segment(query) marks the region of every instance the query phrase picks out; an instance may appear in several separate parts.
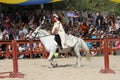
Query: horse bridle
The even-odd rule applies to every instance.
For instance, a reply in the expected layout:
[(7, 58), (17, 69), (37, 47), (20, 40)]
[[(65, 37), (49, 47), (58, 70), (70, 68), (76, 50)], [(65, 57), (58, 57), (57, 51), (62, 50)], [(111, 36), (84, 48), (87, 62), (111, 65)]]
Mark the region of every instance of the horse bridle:
[[(40, 29), (42, 24), (44, 24), (44, 19), (45, 21), (44, 17), (38, 29)], [(35, 39), (38, 33), (37, 31), (35, 34), (35, 36), (30, 35), (33, 36), (31, 37)], [(32, 29), (33, 31), (35, 30), (33, 29)]]
[[(34, 38), (34, 40), (39, 32), (35, 32), (37, 33), (33, 33), (36, 35), (34, 37), (32, 36)], [(40, 36), (40, 39), (42, 37), (51, 36), (49, 35), (43, 35), (45, 36)], [(45, 34), (45, 33), (41, 31), (41, 33)], [(38, 31), (40, 28), (39, 26), (39, 28)]]

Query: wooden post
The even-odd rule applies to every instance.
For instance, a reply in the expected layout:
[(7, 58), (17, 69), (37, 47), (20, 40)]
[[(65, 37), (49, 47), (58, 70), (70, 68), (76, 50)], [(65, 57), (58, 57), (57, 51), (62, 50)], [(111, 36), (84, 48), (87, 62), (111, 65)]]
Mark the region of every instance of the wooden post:
[(101, 69), (100, 72), (101, 73), (111, 73), (115, 74), (115, 73), (111, 68), (110, 70), (109, 63), (109, 59), (108, 46), (108, 42), (109, 40), (108, 39), (104, 39), (104, 65), (105, 69)]
[(14, 72), (10, 73), (9, 77), (12, 78), (23, 78), (23, 74), (19, 73), (18, 70), (18, 62), (17, 53), (18, 51), (17, 50), (16, 41), (14, 40), (12, 40), (12, 50), (13, 62), (13, 71)]
[(30, 58), (33, 58), (33, 42), (31, 41), (29, 42), (30, 48)]

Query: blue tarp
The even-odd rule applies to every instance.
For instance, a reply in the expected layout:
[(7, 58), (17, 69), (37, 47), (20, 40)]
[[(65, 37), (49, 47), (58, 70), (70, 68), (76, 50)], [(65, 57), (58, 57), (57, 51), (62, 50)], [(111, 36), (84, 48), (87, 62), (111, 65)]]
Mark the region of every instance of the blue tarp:
[(10, 4), (23, 5), (35, 5), (39, 4), (48, 3), (61, 1), (63, 0), (0, 0), (0, 3)]
[(46, 3), (50, 2), (52, 0), (27, 0), (29, 1), (18, 4), (19, 5), (33, 5)]

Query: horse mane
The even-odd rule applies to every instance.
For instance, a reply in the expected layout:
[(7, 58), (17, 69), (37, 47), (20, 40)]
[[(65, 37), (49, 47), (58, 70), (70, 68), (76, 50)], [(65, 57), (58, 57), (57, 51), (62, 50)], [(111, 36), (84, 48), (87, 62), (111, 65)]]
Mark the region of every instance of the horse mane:
[(46, 35), (50, 35), (50, 33), (48, 31), (44, 29), (40, 29), (39, 31)]

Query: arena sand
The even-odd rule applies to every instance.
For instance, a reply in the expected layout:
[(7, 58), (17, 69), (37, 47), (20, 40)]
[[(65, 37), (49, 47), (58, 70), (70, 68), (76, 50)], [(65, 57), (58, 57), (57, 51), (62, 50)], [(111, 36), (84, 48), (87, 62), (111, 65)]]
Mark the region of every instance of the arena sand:
[[(0, 77), (0, 80), (120, 80), (120, 56), (115, 56), (111, 55), (113, 56), (109, 56), (110, 60), (110, 68), (115, 71), (115, 74), (109, 73), (105, 74), (101, 73), (98, 72), (102, 69), (104, 69), (104, 57), (92, 57), (92, 58), (91, 62), (88, 62), (85, 57), (83, 57), (81, 62), (82, 66), (83, 67), (79, 68), (74, 67), (75, 61), (76, 60), (75, 57), (65, 58), (58, 58), (54, 60), (57, 61), (58, 65), (58, 67), (51, 69), (52, 68), (48, 68), (49, 64), (50, 63), (46, 60), (48, 59), (20, 59), (18, 60), (19, 72), (23, 74), (24, 74), (24, 78), (7, 78), (1, 79)], [(13, 64), (11, 59), (2, 59), (4, 60), (0, 60), (0, 72), (7, 72), (12, 71), (13, 67)], [(7, 74), (0, 74), (0, 76), (4, 76)]]

